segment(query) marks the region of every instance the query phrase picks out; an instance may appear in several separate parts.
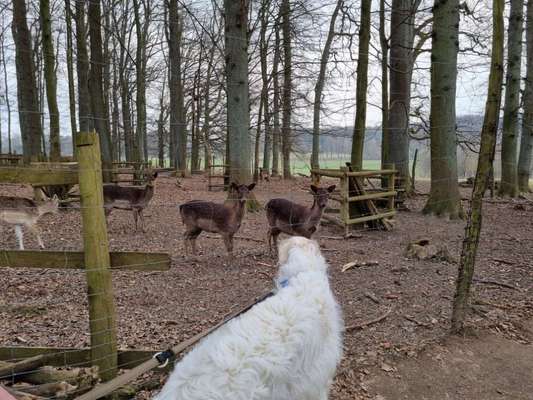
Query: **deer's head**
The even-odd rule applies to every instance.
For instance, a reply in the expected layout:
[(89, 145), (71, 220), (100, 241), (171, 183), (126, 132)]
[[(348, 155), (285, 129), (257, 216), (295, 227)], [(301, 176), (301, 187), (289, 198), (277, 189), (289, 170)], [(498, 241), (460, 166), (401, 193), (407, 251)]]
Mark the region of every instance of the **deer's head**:
[(318, 207), (322, 209), (326, 207), (330, 194), (333, 192), (336, 186), (334, 185), (324, 188), (318, 187), (314, 185), (311, 185), (310, 187), (313, 195), (315, 199), (315, 203), (319, 206)]
[(42, 215), (50, 213), (55, 214), (59, 213), (58, 212), (59, 203), (59, 199), (57, 195), (54, 195), (51, 199), (47, 199), (43, 201), (38, 204), (39, 214)]
[(254, 183), (253, 183), (249, 185), (239, 185), (234, 182), (233, 181), (230, 185), (230, 190), (234, 192), (236, 197), (239, 201), (243, 201), (247, 199), (248, 198), (250, 193), (254, 188), (256, 184)]
[(147, 185), (153, 185), (153, 183), (157, 177), (159, 172), (151, 170), (147, 170), (146, 173), (146, 179)]

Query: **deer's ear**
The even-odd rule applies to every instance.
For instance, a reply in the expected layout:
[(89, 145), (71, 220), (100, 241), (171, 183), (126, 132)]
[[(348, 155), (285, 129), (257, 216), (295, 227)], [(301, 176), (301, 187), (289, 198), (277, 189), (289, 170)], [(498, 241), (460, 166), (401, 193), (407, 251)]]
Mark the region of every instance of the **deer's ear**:
[(157, 171), (153, 173), (153, 179), (156, 179), (158, 176), (158, 172)]
[(318, 188), (314, 185), (311, 185), (310, 188), (312, 192), (316, 194), (318, 192)]
[(255, 188), (256, 184), (257, 183), (253, 183), (249, 185), (247, 186), (249, 187), (247, 187), (249, 191), (251, 191)]
[(231, 189), (235, 190), (238, 189), (238, 185), (234, 182), (231, 182), (230, 186), (230, 190)]
[(331, 193), (335, 190), (336, 186), (337, 185), (331, 185), (333, 186), (329, 186), (327, 189), (328, 192)]

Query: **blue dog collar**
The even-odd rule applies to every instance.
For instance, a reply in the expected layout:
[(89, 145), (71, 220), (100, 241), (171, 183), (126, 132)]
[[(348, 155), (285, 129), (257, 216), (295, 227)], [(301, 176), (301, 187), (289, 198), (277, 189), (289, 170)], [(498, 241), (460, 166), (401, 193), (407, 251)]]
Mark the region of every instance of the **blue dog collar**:
[(284, 279), (278, 282), (280, 287), (283, 288), (287, 287), (289, 284), (289, 279), (285, 278), (287, 279)]

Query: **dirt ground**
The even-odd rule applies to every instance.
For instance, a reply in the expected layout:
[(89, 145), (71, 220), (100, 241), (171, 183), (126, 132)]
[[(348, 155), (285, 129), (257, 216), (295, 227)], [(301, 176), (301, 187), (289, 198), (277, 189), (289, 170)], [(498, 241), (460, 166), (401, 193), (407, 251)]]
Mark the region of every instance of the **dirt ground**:
[[(362, 230), (360, 239), (338, 240), (342, 232), (335, 226), (323, 225), (316, 236), (330, 265), (332, 285), (342, 308), (346, 325), (363, 323), (388, 313), (386, 318), (364, 329), (345, 332), (344, 355), (330, 399), (533, 399), (533, 367), (531, 321), (533, 314), (533, 202), (487, 201), (484, 205), (484, 226), (481, 238), (474, 291), (475, 311), (469, 320), (474, 336), (449, 339), (447, 335), (457, 267), (453, 260), (411, 260), (404, 255), (409, 242), (423, 238), (447, 247), (452, 258), (458, 259), (466, 223), (425, 216), (420, 212), (427, 198), (422, 194), (407, 201), (408, 211), (398, 213), (391, 232)], [(198, 240), (201, 253), (196, 259), (185, 256), (181, 237), (183, 230), (178, 211), (178, 204), (191, 199), (224, 200), (224, 192), (206, 192), (207, 180), (202, 175), (183, 180), (177, 188), (175, 178), (161, 177), (157, 179), (155, 196), (146, 212), (147, 233), (133, 232), (133, 218), (130, 212), (117, 210), (111, 214), (109, 235), (111, 250), (167, 251), (173, 259), (170, 271), (148, 273), (113, 271), (113, 280), (118, 316), (118, 339), (120, 348), (159, 349), (181, 341), (217, 322), (228, 313), (271, 287), (276, 271), (276, 260), (271, 257), (264, 242), (267, 224), (264, 211), (246, 215), (235, 245), (237, 256), (233, 262), (228, 262), (221, 239), (213, 234), (202, 234)], [(5, 268), (0, 273), (0, 345), (85, 347), (89, 344), (86, 290), (84, 271), (17, 269)], [(81, 250), (81, 216), (78, 210), (69, 210), (42, 219), (43, 240), (49, 250)], [(282, 197), (309, 204), (313, 200), (308, 191), (309, 179), (301, 178), (295, 181), (262, 183), (254, 191), (262, 204), (272, 197)], [(17, 248), (12, 228), (2, 227), (1, 248)], [(29, 189), (16, 185), (1, 185), (1, 194), (30, 194)], [(341, 272), (342, 265), (356, 260), (367, 265)], [(507, 370), (509, 379), (501, 385), (491, 378), (492, 374), (500, 375)], [(26, 248), (38, 248), (30, 232), (25, 237)], [(428, 183), (419, 183), (416, 190), (427, 194)]]

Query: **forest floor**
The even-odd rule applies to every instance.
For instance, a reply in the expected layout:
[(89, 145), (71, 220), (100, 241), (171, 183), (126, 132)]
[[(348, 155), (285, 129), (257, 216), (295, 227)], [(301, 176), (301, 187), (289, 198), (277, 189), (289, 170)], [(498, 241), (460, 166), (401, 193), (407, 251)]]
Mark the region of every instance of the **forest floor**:
[[(398, 212), (392, 232), (361, 230), (357, 238), (338, 240), (342, 233), (336, 226), (322, 225), (316, 236), (329, 263), (332, 286), (342, 308), (346, 325), (363, 323), (387, 314), (386, 318), (361, 330), (345, 332), (343, 357), (330, 399), (532, 399), (533, 342), (533, 204), (530, 200), (504, 201), (498, 198), (484, 202), (483, 228), (477, 262), (473, 297), (475, 309), (468, 322), (472, 328), (466, 338), (450, 338), (448, 334), (455, 279), (465, 223), (425, 216), (421, 212), (427, 197), (422, 194), (406, 201), (410, 211)], [(202, 234), (198, 240), (200, 255), (194, 258), (184, 256), (178, 204), (191, 199), (224, 200), (224, 192), (206, 192), (206, 177), (196, 176), (182, 181), (177, 187), (175, 178), (157, 178), (155, 195), (146, 212), (147, 233), (134, 232), (132, 212), (116, 210), (110, 216), (109, 238), (112, 250), (168, 252), (172, 258), (172, 269), (161, 272), (113, 271), (113, 280), (118, 317), (118, 339), (120, 348), (159, 349), (179, 342), (207, 328), (272, 285), (277, 261), (271, 257), (265, 243), (267, 221), (263, 211), (246, 215), (235, 244), (237, 258), (228, 262), (221, 239), (215, 234)], [(4, 268), (0, 274), (0, 345), (86, 347), (89, 343), (88, 312), (84, 271), (46, 270)], [(40, 223), (46, 248), (57, 250), (82, 250), (81, 217), (78, 209), (44, 217)], [(313, 201), (308, 189), (309, 179), (301, 178), (294, 181), (261, 183), (254, 192), (263, 205), (269, 198), (282, 197), (308, 204)], [(406, 257), (407, 244), (422, 238), (446, 247), (451, 256), (446, 259), (413, 260)], [(0, 247), (16, 249), (16, 240), (11, 228), (1, 227)], [(31, 195), (29, 189), (16, 185), (1, 185), (1, 194)], [(36, 240), (29, 232), (25, 237), (26, 248), (37, 248)], [(342, 272), (342, 265), (356, 260), (361, 266)], [(428, 193), (428, 183), (418, 183), (417, 191)], [(469, 189), (461, 189), (465, 198), (469, 196)], [(140, 393), (138, 399), (149, 395)]]

